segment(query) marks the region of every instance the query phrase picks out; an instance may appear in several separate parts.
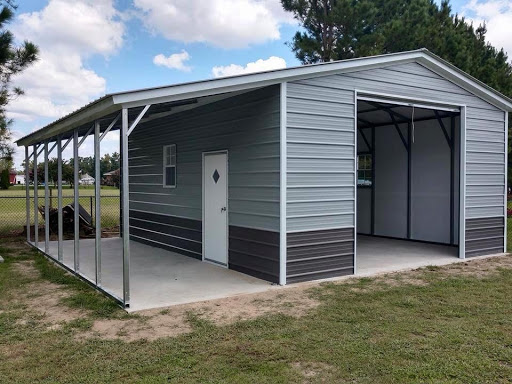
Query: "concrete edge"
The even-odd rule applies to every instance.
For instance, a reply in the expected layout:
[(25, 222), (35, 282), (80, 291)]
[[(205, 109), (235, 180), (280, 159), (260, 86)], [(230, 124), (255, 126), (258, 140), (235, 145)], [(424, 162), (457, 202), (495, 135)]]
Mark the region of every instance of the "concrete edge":
[(332, 282), (336, 282), (367, 277), (377, 277), (400, 272), (411, 271), (421, 269), (430, 266), (443, 266), (455, 264), (464, 263), (492, 258), (509, 256), (511, 253), (499, 253), (497, 254), (485, 255), (462, 259), (460, 258), (454, 258), (453, 260), (428, 263), (412, 267), (397, 268), (383, 271), (341, 276), (311, 281), (289, 284), (281, 288), (288, 288), (310, 286), (315, 286), (323, 283)]

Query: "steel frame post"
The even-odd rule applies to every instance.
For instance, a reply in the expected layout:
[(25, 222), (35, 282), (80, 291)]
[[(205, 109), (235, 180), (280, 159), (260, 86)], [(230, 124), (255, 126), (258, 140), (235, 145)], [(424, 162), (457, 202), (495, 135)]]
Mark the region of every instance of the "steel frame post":
[(38, 182), (37, 173), (37, 150), (38, 146), (34, 144), (34, 162), (33, 160), (34, 174), (33, 176), (34, 180), (34, 244), (37, 249), (38, 247), (38, 234), (39, 230), (38, 225), (38, 190), (37, 186)]
[(94, 140), (94, 150), (95, 172), (95, 257), (96, 279), (96, 285), (101, 286), (101, 213), (101, 189), (100, 191), (101, 184), (100, 175), (101, 177), (100, 168), (100, 124), (97, 120), (95, 123)]
[(79, 273), (79, 219), (79, 177), (78, 172), (79, 174), (78, 143), (78, 130), (75, 129), (74, 134), (73, 142), (73, 146), (74, 186), (74, 268), (75, 272)]
[(407, 154), (408, 158), (407, 163), (407, 173), (408, 171), (407, 178), (407, 238), (411, 240), (412, 234), (412, 200), (411, 196), (412, 192), (412, 124), (409, 122), (407, 127), (408, 131), (407, 150)]
[(62, 201), (62, 145), (61, 138), (60, 135), (57, 139), (57, 152), (58, 164), (57, 173), (58, 195), (58, 259), (61, 263), (63, 260), (63, 221), (62, 210), (63, 206)]
[(455, 214), (454, 210), (455, 208), (455, 198), (454, 194), (455, 190), (455, 179), (454, 181), (455, 173), (455, 117), (452, 116), (450, 120), (451, 135), (450, 136), (451, 140), (450, 151), (450, 244), (454, 246), (455, 238), (454, 224)]
[(26, 230), (27, 242), (31, 243), (30, 242), (30, 232), (31, 234), (30, 227), (30, 201), (29, 178), (29, 147), (25, 145), (25, 181), (26, 203)]
[(50, 235), (49, 228), (49, 185), (48, 187), (49, 181), (48, 158), (48, 141), (44, 141), (44, 171), (45, 189), (44, 187), (45, 195), (45, 206), (44, 210), (45, 214), (45, 253), (49, 254), (49, 239)]
[(124, 305), (128, 308), (130, 300), (130, 252), (129, 217), (129, 177), (128, 154), (128, 108), (122, 108), (122, 123), (120, 141), (121, 139), (122, 153), (122, 198), (123, 212), (122, 216), (123, 248), (123, 297)]
[(287, 83), (283, 82), (280, 86), (280, 235), (279, 268), (279, 285), (286, 285), (287, 251), (287, 219), (286, 215), (287, 195)]
[(371, 234), (375, 236), (375, 181), (376, 177), (375, 167), (376, 163), (375, 158), (375, 154), (376, 140), (375, 136), (376, 132), (375, 127), (371, 127), (372, 137), (372, 144), (371, 148), (372, 164), (372, 175), (371, 198)]

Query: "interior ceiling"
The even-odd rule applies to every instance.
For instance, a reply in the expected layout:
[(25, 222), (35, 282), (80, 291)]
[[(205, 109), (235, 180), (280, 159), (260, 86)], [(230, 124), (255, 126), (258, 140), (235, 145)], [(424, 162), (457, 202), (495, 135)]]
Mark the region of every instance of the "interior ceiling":
[(358, 114), (358, 127), (363, 128), (375, 126), (384, 126), (394, 124), (393, 118), (397, 124), (408, 123), (414, 116), (414, 121), (424, 121), (438, 118), (437, 116), (442, 117), (440, 118), (455, 116), (459, 114), (455, 112), (440, 111), (433, 109), (405, 106), (382, 102), (378, 102), (362, 100), (358, 100), (357, 104)]

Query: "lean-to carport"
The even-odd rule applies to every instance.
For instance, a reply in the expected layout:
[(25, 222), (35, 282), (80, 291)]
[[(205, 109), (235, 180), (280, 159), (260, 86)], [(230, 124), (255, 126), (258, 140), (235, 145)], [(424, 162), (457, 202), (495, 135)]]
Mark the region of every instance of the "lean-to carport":
[[(129, 110), (125, 108), (120, 111), (60, 134), (46, 138), (42, 141), (32, 145), (32, 153), (29, 152), (29, 145), (25, 149), (26, 176), (29, 181), (29, 170), (28, 165), (33, 158), (34, 198), (34, 216), (33, 239), (31, 235), (29, 182), (26, 183), (27, 206), (27, 241), (52, 258), (69, 271), (81, 277), (126, 306), (130, 305), (130, 290), (129, 271), (130, 267), (129, 224), (127, 215), (122, 216), (122, 231), (121, 236), (123, 240), (122, 255), (122, 291), (114, 293), (110, 290), (103, 289), (102, 278), (102, 252), (100, 170), (100, 148), (101, 142), (108, 133), (114, 130), (120, 130), (120, 143), (122, 158), (122, 170), (121, 174), (128, 175), (127, 146), (128, 136), (149, 109), (150, 105), (145, 106), (131, 111), (132, 120), (129, 126)], [(80, 206), (79, 193), (79, 175), (78, 152), (80, 147), (90, 135), (94, 135), (95, 182), (94, 195), (95, 240), (94, 253), (94, 273), (84, 274), (81, 269), (80, 240), (80, 210), (75, 208)], [(64, 247), (70, 242), (63, 239), (63, 205), (62, 152), (71, 144), (73, 151), (73, 184), (74, 188), (73, 199), (73, 218), (74, 230), (73, 235), (72, 262), (65, 262)], [(49, 252), (51, 247), (49, 213), (50, 206), (48, 165), (49, 157), (55, 149), (57, 153), (58, 169), (57, 174), (58, 226), (56, 246), (56, 251), (53, 255)], [(39, 236), (39, 214), (38, 187), (40, 179), (38, 173), (38, 157), (44, 154), (44, 209), (44, 246), (41, 246)], [(126, 205), (121, 208), (121, 212), (127, 212), (128, 196), (128, 177), (122, 177), (121, 202)], [(66, 247), (67, 257), (70, 249)]]
[[(31, 231), (29, 186), (27, 184), (27, 241), (70, 272), (75, 274), (127, 307), (137, 310), (146, 308), (270, 289), (270, 283), (226, 269), (218, 268), (171, 251), (160, 249), (128, 239), (140, 237), (130, 233), (130, 227), (140, 230), (130, 222), (130, 196), (129, 177), (131, 168), (133, 177), (140, 176), (136, 170), (145, 165), (129, 164), (129, 152), (138, 148), (128, 148), (129, 139), (141, 123), (150, 126), (154, 120), (242, 95), (243, 91), (153, 104), (146, 104), (116, 111), (58, 135), (46, 138), (41, 142), (26, 147), (26, 165), (33, 161), (34, 188), (34, 226)], [(86, 239), (80, 229), (81, 209), (73, 209), (73, 220), (74, 228), (72, 238), (66, 237), (63, 232), (63, 213), (62, 174), (63, 151), (68, 147), (73, 149), (72, 159), (78, 159), (81, 146), (92, 136), (94, 140), (95, 182), (94, 195), (94, 239)], [(103, 238), (101, 212), (102, 201), (100, 179), (100, 155), (101, 143), (110, 132), (119, 131), (121, 159), (120, 228), (119, 238)], [(50, 236), (49, 216), (48, 159), (56, 151), (58, 165), (58, 214), (58, 227), (57, 236)], [(73, 161), (73, 207), (80, 207), (78, 161)], [(37, 196), (39, 182), (44, 182), (44, 204)], [(44, 205), (45, 223), (40, 223), (38, 207)], [(38, 175), (37, 171), (40, 160), (46, 165), (44, 175)], [(40, 227), (44, 227), (44, 239), (39, 235)], [(134, 162), (138, 157), (132, 156)]]

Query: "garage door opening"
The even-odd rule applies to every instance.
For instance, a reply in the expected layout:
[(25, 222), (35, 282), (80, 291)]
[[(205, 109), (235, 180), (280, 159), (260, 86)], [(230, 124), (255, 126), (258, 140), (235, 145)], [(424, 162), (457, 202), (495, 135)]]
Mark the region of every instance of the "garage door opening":
[(383, 270), (394, 270), (444, 262), (458, 256), (459, 233), (460, 145), (460, 110), (453, 108), (410, 104), (368, 97), (357, 99), (357, 126), (358, 130), (357, 149), (357, 274), (363, 274)]

